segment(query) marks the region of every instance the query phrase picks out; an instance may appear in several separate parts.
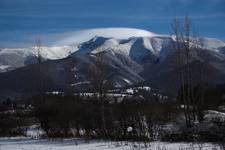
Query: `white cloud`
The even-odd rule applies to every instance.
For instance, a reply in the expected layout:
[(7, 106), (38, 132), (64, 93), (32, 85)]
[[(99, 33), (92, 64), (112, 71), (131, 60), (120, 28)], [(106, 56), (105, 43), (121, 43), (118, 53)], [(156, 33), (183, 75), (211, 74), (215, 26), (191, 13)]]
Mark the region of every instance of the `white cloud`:
[(68, 45), (75, 44), (90, 40), (92, 38), (96, 36), (111, 37), (118, 39), (126, 39), (132, 37), (149, 37), (157, 35), (153, 33), (145, 30), (132, 28), (96, 28), (94, 29), (89, 29), (78, 31), (68, 33), (64, 33), (64, 34), (60, 40), (52, 44), (55, 45)]

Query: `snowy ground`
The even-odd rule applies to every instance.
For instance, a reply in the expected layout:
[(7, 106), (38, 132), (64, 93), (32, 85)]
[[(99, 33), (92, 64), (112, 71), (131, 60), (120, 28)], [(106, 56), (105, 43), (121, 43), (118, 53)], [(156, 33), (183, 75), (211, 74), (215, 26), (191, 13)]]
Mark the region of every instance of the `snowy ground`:
[(144, 144), (136, 143), (135, 144), (124, 142), (110, 142), (96, 141), (92, 141), (86, 142), (82, 140), (72, 139), (47, 140), (46, 139), (40, 140), (39, 140), (23, 138), (0, 138), (0, 150), (141, 150), (139, 149), (148, 150), (223, 150), (223, 148), (218, 144), (214, 144), (206, 143), (202, 144), (198, 143), (178, 143), (156, 142), (152, 142), (147, 144), (147, 149)]

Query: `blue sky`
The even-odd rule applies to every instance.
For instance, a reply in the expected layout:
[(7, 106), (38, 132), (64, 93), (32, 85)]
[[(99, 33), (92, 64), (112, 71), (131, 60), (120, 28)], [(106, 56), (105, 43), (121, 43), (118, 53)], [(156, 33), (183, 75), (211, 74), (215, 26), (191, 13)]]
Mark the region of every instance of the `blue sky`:
[(170, 29), (171, 20), (176, 16), (181, 17), (188, 14), (192, 20), (193, 26), (193, 30), (202, 36), (217, 38), (225, 41), (225, 0), (0, 0), (0, 47), (19, 47), (31, 44), (35, 36), (43, 36), (47, 39), (48, 36), (52, 38), (58, 36), (62, 33), (84, 29), (108, 27), (128, 27), (144, 29), (152, 32), (166, 34), (171, 34), (171, 27)]

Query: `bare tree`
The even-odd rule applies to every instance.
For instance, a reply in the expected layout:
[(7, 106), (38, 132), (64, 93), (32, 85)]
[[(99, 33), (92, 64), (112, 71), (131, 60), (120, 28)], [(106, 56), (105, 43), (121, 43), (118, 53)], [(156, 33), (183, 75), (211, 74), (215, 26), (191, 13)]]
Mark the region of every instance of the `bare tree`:
[[(193, 89), (195, 91), (192, 91), (194, 99), (193, 104), (193, 111), (194, 111), (193, 115), (194, 115), (193, 117), (199, 121), (202, 121), (203, 119), (203, 113), (204, 107), (203, 109), (204, 104), (204, 100), (205, 90), (204, 83), (205, 77), (204, 75), (208, 72), (204, 64), (208, 65), (207, 64), (209, 63), (209, 59), (207, 55), (201, 64), (201, 62), (200, 61), (199, 66), (199, 67), (194, 71), (199, 73), (196, 76), (195, 74), (196, 80), (194, 81), (196, 85)], [(204, 46), (202, 42), (201, 43), (202, 39), (198, 36), (195, 36), (193, 39), (194, 42), (193, 49), (197, 51), (202, 50)]]
[[(178, 70), (180, 86), (180, 94), (179, 98), (182, 103), (183, 103), (183, 107), (186, 123), (187, 126), (191, 125), (191, 121), (195, 120), (195, 116), (196, 116), (195, 112), (193, 109), (197, 108), (195, 107), (196, 101), (197, 101), (193, 91), (195, 83), (194, 84), (193, 75), (193, 70), (191, 66), (191, 57), (193, 50), (197, 50), (201, 49), (201, 44), (199, 38), (193, 35), (192, 36), (191, 27), (191, 22), (188, 16), (187, 15), (182, 23), (178, 18), (175, 18), (172, 24), (172, 28), (175, 38), (174, 40), (173, 38), (173, 47), (175, 50), (177, 55), (176, 58), (176, 70)], [(202, 75), (202, 72), (198, 73)]]
[(105, 51), (101, 52), (100, 52), (94, 55), (91, 55), (94, 57), (95, 61), (94, 60), (94, 65), (91, 66), (90, 71), (91, 80), (91, 84), (93, 87), (93, 91), (96, 92), (101, 106), (100, 110), (101, 112), (102, 128), (103, 136), (106, 136), (105, 115), (105, 99), (106, 93), (109, 88), (112, 84), (111, 80), (113, 75), (113, 72), (109, 71), (109, 69), (105, 61), (104, 55), (105, 57)]
[(34, 49), (37, 55), (37, 58), (38, 64), (42, 63), (42, 45), (40, 37), (39, 37), (35, 39)]
[(49, 86), (51, 83), (51, 81), (48, 75), (48, 66), (45, 66), (44, 63), (43, 52), (43, 48), (41, 40), (41, 38), (39, 37), (35, 39), (35, 43), (33, 47), (36, 55), (37, 61), (37, 63), (35, 68), (35, 72), (36, 80), (35, 78), (36, 82), (37, 90), (38, 94), (42, 97), (40, 98), (43, 99), (43, 97), (46, 91), (48, 85)]
[(35, 91), (39, 94), (43, 94), (43, 87), (42, 72), (42, 60), (43, 62), (42, 55), (42, 45), (40, 37), (37, 37), (35, 40), (34, 46), (33, 47), (35, 55), (36, 55), (37, 63), (35, 70), (35, 84), (36, 88), (34, 88), (38, 91)]

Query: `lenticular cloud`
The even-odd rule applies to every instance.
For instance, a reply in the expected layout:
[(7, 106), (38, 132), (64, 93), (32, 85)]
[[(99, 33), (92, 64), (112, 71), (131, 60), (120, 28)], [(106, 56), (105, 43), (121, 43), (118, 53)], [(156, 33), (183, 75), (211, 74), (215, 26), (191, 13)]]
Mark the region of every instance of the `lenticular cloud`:
[(157, 35), (153, 33), (145, 30), (132, 28), (97, 28), (95, 29), (90, 29), (77, 31), (66, 34), (61, 40), (56, 43), (58, 45), (67, 45), (79, 43), (89, 40), (94, 37), (97, 36), (108, 37), (112, 37), (118, 39), (126, 39), (132, 37), (150, 37), (155, 36)]

